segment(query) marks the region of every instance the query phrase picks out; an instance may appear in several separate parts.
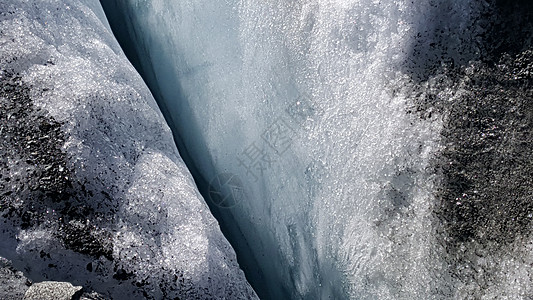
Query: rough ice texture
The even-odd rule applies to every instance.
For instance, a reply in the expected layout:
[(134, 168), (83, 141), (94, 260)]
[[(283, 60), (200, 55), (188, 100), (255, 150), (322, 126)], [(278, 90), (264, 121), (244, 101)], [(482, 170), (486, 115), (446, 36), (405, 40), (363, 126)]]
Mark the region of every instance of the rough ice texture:
[(5, 259), (0, 257), (0, 299), (11, 300), (19, 300), (23, 298), (26, 291), (31, 283), (24, 275), (21, 271), (14, 269), (10, 262)]
[[(528, 74), (531, 62), (526, 51), (532, 38), (530, 1), (515, 1), (515, 8), (501, 1), (379, 1), (369, 0), (253, 1), (202, 1), (128, 0), (124, 1), (102, 1), (117, 35), (161, 104), (194, 175), (208, 194), (219, 185), (220, 173), (239, 176), (244, 190), (229, 208), (213, 206), (243, 262), (242, 266), (261, 297), (268, 299), (458, 299), (526, 298), (531, 295), (533, 258), (531, 234), (531, 165), (530, 78), (507, 80), (514, 74)], [(505, 51), (512, 57), (499, 61)], [(492, 63), (478, 65), (484, 58)]]
[[(514, 56), (506, 55), (496, 62), (473, 62), (466, 67), (447, 71), (433, 77), (422, 87), (417, 90), (419, 97), (415, 98), (412, 112), (424, 119), (432, 118), (434, 114), (445, 114), (444, 127), (441, 133), (444, 147), (434, 162), (434, 167), (442, 176), (436, 192), (438, 199), (433, 212), (440, 222), (434, 226), (443, 238), (440, 242), (441, 250), (453, 272), (443, 274), (458, 282), (454, 290), (439, 289), (439, 293), (465, 298), (475, 295), (483, 295), (488, 298), (502, 298), (525, 299), (532, 294), (533, 273), (529, 267), (533, 262), (532, 242), (533, 208), (531, 188), (533, 184), (531, 154), (533, 147), (533, 103), (532, 82), (533, 51), (527, 50)], [(454, 99), (451, 103), (446, 99)]]
[(174, 145), (171, 133), (147, 87), (127, 60), (111, 32), (98, 1), (59, 0), (33, 1), (5, 0), (0, 6), (0, 241), (0, 255), (12, 261), (14, 266), (34, 281), (50, 280), (65, 281), (97, 291), (106, 297), (117, 299), (161, 298), (200, 299), (247, 299), (256, 297), (236, 262), (234, 251), (223, 236)]

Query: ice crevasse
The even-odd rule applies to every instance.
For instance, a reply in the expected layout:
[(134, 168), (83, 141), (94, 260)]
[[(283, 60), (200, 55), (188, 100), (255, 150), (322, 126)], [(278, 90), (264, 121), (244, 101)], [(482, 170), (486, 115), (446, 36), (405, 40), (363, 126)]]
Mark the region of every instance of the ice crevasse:
[(145, 79), (174, 133), (180, 152), (236, 252), (247, 277), (262, 299), (476, 299), (508, 298), (525, 299), (533, 293), (531, 266), (533, 259), (531, 233), (533, 214), (531, 191), (531, 125), (532, 6), (528, 1), (378, 1), (368, 0), (252, 1), (203, 1), (126, 0), (122, 1), (101, 1), (112, 27), (126, 54)]
[[(114, 299), (197, 299), (253, 299), (257, 297), (238, 266), (234, 251), (221, 232), (178, 153), (170, 131), (153, 97), (141, 78), (128, 61), (114, 37), (99, 2), (91, 0), (37, 1), (5, 0), (0, 4), (0, 256), (33, 281), (53, 280), (70, 282)], [(8, 299), (12, 296), (1, 290), (2, 298)]]

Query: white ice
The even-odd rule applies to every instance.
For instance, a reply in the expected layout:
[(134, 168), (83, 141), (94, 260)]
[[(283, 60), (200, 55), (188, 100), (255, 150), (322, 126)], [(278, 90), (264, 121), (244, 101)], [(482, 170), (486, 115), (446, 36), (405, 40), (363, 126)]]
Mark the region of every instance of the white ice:
[[(234, 250), (225, 239), (176, 149), (172, 135), (148, 88), (126, 58), (112, 34), (99, 2), (95, 0), (3, 0), (0, 6), (0, 67), (21, 74), (23, 82), (31, 88), (31, 97), (35, 106), (43, 109), (61, 123), (67, 138), (62, 150), (67, 154), (75, 179), (85, 184), (88, 189), (108, 193), (116, 205), (101, 210), (115, 209), (115, 214), (107, 222), (113, 245), (112, 262), (105, 257), (93, 258), (66, 249), (54, 235), (54, 223), (26, 230), (1, 226), (0, 255), (9, 259), (32, 280), (63, 280), (84, 286), (116, 299), (133, 299), (144, 298), (137, 287), (129, 282), (122, 284), (111, 278), (117, 267), (134, 273), (137, 282), (143, 282), (147, 295), (156, 299), (177, 297), (211, 299), (256, 298), (255, 293), (248, 284), (236, 261)], [(41, 250), (52, 254), (50, 259), (40, 257)], [(85, 266), (92, 262), (93, 269), (90, 273)], [(48, 264), (57, 265), (51, 269)]]
[[(271, 299), (421, 299), (455, 297), (453, 279), (441, 275), (446, 264), (437, 252), (438, 242), (432, 230), (431, 208), (436, 177), (429, 172), (431, 155), (440, 150), (441, 115), (426, 120), (407, 114), (412, 80), (401, 71), (419, 32), (428, 45), (433, 42), (431, 34), (441, 29), (452, 33), (444, 42), (454, 49), (457, 61), (469, 59), (468, 36), (468, 25), (482, 10), (476, 1), (388, 1), (360, 0), (263, 1), (243, 0), (149, 1), (129, 0), (116, 2), (108, 15), (125, 15), (145, 78), (169, 113), (171, 126), (177, 131), (201, 177), (207, 182), (215, 182), (220, 174), (233, 174), (240, 178), (245, 192), (236, 199), (237, 205), (219, 209), (240, 253), (253, 253), (242, 257), (254, 285), (264, 287), (259, 294)], [(454, 96), (443, 91), (442, 98)], [(435, 291), (450, 291), (436, 296)], [(421, 56), (421, 61), (432, 58)]]

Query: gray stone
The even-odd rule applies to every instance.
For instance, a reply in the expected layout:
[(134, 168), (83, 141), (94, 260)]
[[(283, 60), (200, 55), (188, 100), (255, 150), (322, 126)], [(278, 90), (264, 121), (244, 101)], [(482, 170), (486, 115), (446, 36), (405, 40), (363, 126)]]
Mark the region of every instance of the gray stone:
[(36, 283), (31, 286), (26, 292), (24, 296), (24, 300), (68, 300), (73, 299), (76, 293), (80, 292), (83, 288), (80, 286), (74, 286), (70, 283), (66, 282), (60, 282), (46, 281), (44, 282)]

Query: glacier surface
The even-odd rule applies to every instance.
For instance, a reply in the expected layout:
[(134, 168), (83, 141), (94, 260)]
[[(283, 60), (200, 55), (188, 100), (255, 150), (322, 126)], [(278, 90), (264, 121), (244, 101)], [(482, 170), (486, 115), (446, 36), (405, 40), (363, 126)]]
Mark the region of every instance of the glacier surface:
[(123, 1), (101, 1), (118, 40), (152, 91), (174, 133), (179, 149), (227, 236), (236, 249), (241, 266), (262, 299), (479, 299), (506, 298), (526, 299), (533, 291), (531, 222), (533, 218), (530, 153), (532, 148), (531, 123), (531, 4), (522, 0), (509, 5), (499, 1), (394, 1), (356, 0), (264, 1), (245, 0)]
[[(99, 2), (94, 0), (5, 0), (0, 4), (0, 255), (34, 282), (46, 280), (67, 281), (114, 299), (253, 299), (257, 297), (238, 266), (234, 251), (221, 232), (178, 153), (170, 131), (152, 95), (115, 40)], [(16, 295), (1, 295), (6, 299)]]

